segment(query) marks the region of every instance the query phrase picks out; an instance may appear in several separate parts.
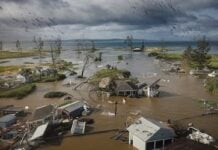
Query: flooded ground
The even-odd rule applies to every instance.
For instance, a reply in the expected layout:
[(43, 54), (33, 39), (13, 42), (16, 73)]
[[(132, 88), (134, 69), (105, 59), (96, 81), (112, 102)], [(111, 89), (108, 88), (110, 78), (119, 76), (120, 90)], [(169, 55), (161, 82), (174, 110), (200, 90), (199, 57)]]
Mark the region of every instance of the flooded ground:
[[(161, 77), (160, 88), (161, 92), (160, 97), (151, 99), (145, 98), (136, 99), (134, 98), (126, 98), (127, 100), (125, 104), (122, 103), (122, 97), (112, 97), (108, 98), (104, 97), (98, 97), (98, 98), (91, 94), (91, 99), (88, 93), (90, 86), (84, 86), (75, 91), (72, 87), (63, 87), (62, 82), (37, 84), (37, 89), (35, 92), (21, 100), (7, 99), (1, 99), (0, 103), (1, 105), (12, 104), (18, 106), (29, 106), (31, 110), (38, 106), (49, 104), (55, 104), (63, 102), (63, 99), (46, 99), (42, 96), (49, 91), (65, 91), (73, 95), (75, 99), (82, 99), (87, 101), (91, 106), (100, 108), (100, 111), (94, 113), (89, 117), (95, 119), (95, 123), (92, 130), (95, 131), (107, 130), (120, 128), (124, 128), (126, 121), (135, 117), (133, 114), (137, 114), (163, 121), (168, 119), (175, 120), (180, 120), (184, 124), (191, 122), (198, 128), (202, 129), (213, 136), (218, 140), (218, 128), (217, 130), (218, 119), (218, 115), (200, 117), (203, 111), (199, 99), (210, 99), (218, 101), (218, 97), (207, 93), (204, 88), (202, 79), (183, 74), (166, 74), (160, 71), (166, 66), (163, 63), (158, 61), (153, 58), (147, 57), (147, 53), (134, 53), (130, 56), (129, 52), (121, 51), (114, 51), (110, 48), (106, 48), (100, 51), (103, 52), (103, 59), (102, 63), (92, 63), (85, 72), (85, 76), (91, 76), (94, 72), (107, 64), (110, 64), (119, 68), (130, 70), (133, 76), (137, 77), (142, 82), (147, 82), (149, 83)], [(130, 147), (126, 142), (118, 141), (111, 139), (112, 136), (116, 135), (116, 132), (110, 132), (106, 133), (84, 136), (67, 138), (55, 143), (51, 143), (40, 149), (52, 150), (73, 149), (79, 149), (81, 150), (86, 149), (90, 150), (103, 149), (107, 150), (116, 149), (122, 150), (133, 149), (131, 145)], [(64, 51), (61, 58), (74, 63), (79, 63), (79, 68), (76, 72), (80, 73), (84, 55), (80, 55), (72, 51)], [(118, 101), (118, 113), (116, 119), (114, 116), (106, 115), (114, 112), (114, 104), (107, 103), (110, 101)], [(9, 62), (15, 64), (21, 64), (28, 59), (14, 59)], [(124, 61), (117, 63), (117, 55), (122, 55), (126, 58)], [(33, 61), (38, 64), (37, 60), (28, 57), (29, 61)], [(73, 78), (73, 82), (79, 82)], [(46, 61), (50, 61), (50, 58), (47, 58)]]

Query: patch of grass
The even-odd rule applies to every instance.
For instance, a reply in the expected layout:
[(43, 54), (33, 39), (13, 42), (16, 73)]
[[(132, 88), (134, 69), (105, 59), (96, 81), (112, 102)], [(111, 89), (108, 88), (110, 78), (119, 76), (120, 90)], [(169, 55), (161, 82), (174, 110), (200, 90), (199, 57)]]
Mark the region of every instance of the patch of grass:
[(57, 91), (51, 91), (53, 92), (49, 92), (44, 95), (45, 98), (60, 98), (66, 95), (68, 93)]
[(13, 72), (14, 71), (18, 71), (20, 68), (20, 66), (0, 66), (0, 73), (7, 72), (8, 71)]
[(109, 78), (114, 79), (118, 78), (117, 75), (123, 72), (121, 71), (123, 70), (119, 70), (115, 68), (116, 69), (103, 69), (98, 71), (91, 77), (90, 82), (91, 83), (98, 83), (100, 82), (102, 78), (111, 77)]
[(126, 79), (130, 80), (134, 82), (139, 81), (135, 78), (131, 78), (131, 72), (130, 72), (127, 70), (120, 70), (116, 68), (111, 68), (113, 69), (102, 69), (98, 71), (89, 79), (89, 83), (96, 85), (104, 78), (108, 77), (112, 80), (126, 80)]
[(158, 59), (162, 59), (172, 61), (182, 60), (182, 54), (178, 53), (167, 53), (155, 52), (151, 52), (147, 55), (150, 57), (156, 57)]
[(159, 53), (157, 52), (152, 52), (148, 53), (148, 56), (151, 57), (155, 57), (159, 55)]
[(32, 51), (34, 52), (21, 52), (23, 53), (19, 52), (16, 52), (12, 51), (14, 52), (10, 51), (1, 51), (0, 54), (0, 59), (4, 59), (15, 58), (19, 58), (26, 57), (35, 56), (39, 53)]
[(209, 78), (208, 80), (207, 78), (206, 84), (206, 88), (209, 92), (214, 94), (218, 94), (218, 78)]
[(208, 66), (211, 68), (218, 69), (218, 55), (214, 55), (212, 56), (211, 57), (210, 62)]
[(68, 62), (64, 60), (60, 60), (56, 65), (56, 67), (60, 70), (73, 70), (71, 69), (75, 70), (78, 66), (78, 64), (73, 64), (72, 62)]
[(182, 60), (182, 54), (176, 53), (162, 53), (164, 54), (160, 53), (159, 53), (157, 57), (158, 59), (171, 60)]
[(36, 88), (36, 85), (34, 84), (24, 84), (22, 85), (21, 85), (15, 88), (9, 89), (0, 89), (0, 98), (14, 98), (21, 99), (26, 96), (33, 92)]

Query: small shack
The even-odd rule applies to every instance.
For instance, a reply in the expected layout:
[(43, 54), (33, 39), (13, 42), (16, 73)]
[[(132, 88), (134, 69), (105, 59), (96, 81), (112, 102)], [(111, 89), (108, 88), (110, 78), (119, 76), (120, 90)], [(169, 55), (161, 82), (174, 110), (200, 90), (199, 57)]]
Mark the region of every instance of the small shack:
[(114, 91), (115, 89), (115, 94), (118, 96), (137, 96), (138, 94), (138, 89), (137, 85), (131, 82), (132, 81), (117, 80), (115, 82), (115, 87)]
[(9, 115), (6, 115), (0, 118), (0, 128), (5, 128), (9, 127), (14, 124), (16, 123), (16, 116), (12, 114), (7, 114)]
[(55, 109), (53, 105), (44, 105), (46, 106), (37, 107), (34, 112), (32, 118), (31, 122), (34, 123), (32, 122), (37, 123), (45, 123), (45, 122), (50, 120), (53, 119), (53, 116), (55, 112)]
[(60, 110), (62, 114), (67, 116), (71, 118), (75, 118), (81, 116), (83, 112), (84, 112), (87, 107), (85, 106), (87, 106), (84, 102), (80, 101), (76, 101), (65, 105), (58, 108), (59, 112)]
[(72, 126), (71, 129), (71, 134), (74, 135), (78, 135), (86, 133), (85, 132), (86, 122), (82, 122), (77, 120), (73, 120)]
[(175, 135), (174, 130), (166, 125), (160, 122), (142, 117), (141, 117), (134, 123), (127, 128), (127, 129), (129, 133), (129, 144), (133, 144), (133, 146), (139, 150), (145, 150), (160, 149), (164, 149), (165, 146), (173, 142)]

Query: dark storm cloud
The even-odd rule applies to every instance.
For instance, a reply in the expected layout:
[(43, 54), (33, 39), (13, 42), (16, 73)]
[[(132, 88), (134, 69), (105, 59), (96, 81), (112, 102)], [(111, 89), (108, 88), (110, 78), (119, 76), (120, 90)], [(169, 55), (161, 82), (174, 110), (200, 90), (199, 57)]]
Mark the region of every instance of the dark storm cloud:
[[(116, 28), (122, 31), (124, 30), (128, 31), (141, 30), (150, 30), (154, 28), (158, 28), (162, 29), (169, 28), (173, 34), (176, 32), (180, 32), (197, 30), (202, 32), (206, 30), (217, 30), (217, 18), (212, 17), (214, 14), (210, 13), (210, 10), (217, 12), (218, 4), (218, 0), (190, 0), (186, 1), (176, 0), (110, 0), (112, 1), (104, 0), (0, 0), (0, 11), (2, 12), (0, 15), (0, 29), (10, 31), (10, 27), (14, 31), (24, 29), (26, 33), (33, 29), (35, 31), (49, 28), (62, 33), (69, 32), (63, 26), (74, 26), (84, 28), (90, 28), (93, 30), (99, 30), (98, 27), (103, 30), (116, 30)], [(109, 27), (112, 23), (114, 26)], [(197, 15), (202, 12), (204, 14)]]
[(20, 3), (25, 3), (31, 0), (1, 0), (0, 2), (11, 3), (11, 2), (19, 4)]

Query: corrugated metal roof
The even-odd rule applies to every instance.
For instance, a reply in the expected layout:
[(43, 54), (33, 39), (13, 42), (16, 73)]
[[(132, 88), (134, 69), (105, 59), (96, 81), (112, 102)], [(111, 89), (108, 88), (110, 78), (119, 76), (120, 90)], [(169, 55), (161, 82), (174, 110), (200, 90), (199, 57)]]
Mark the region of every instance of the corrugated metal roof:
[(6, 115), (0, 118), (0, 122), (3, 123), (8, 122), (17, 118), (16, 117), (14, 114), (8, 114), (10, 115)]
[(128, 127), (127, 130), (134, 135), (140, 138), (141, 140), (146, 141), (150, 141), (166, 139), (170, 139), (174, 137), (175, 135), (174, 130), (170, 128), (162, 123), (161, 123), (157, 121), (141, 117), (133, 124)]
[(69, 112), (69, 113), (74, 111), (82, 107), (84, 107), (85, 103), (81, 101), (76, 101), (74, 102), (60, 107), (58, 108), (66, 111)]

